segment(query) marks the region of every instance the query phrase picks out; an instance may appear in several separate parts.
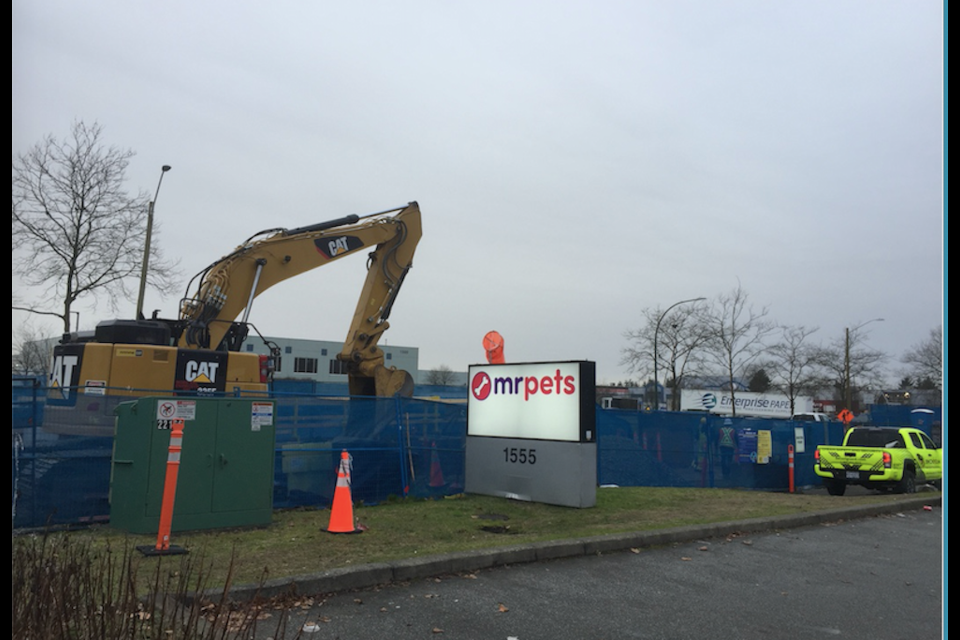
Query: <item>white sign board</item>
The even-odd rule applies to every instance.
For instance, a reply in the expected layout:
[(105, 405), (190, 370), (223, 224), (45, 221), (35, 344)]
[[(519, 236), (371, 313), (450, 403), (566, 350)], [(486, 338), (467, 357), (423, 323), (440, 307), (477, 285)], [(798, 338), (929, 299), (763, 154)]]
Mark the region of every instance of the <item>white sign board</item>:
[(592, 419), (594, 402), (595, 372), (593, 363), (576, 362), (475, 365), (469, 367), (468, 417), (467, 436), (554, 440), (576, 442), (593, 441), (595, 437), (593, 426), (581, 420), (586, 409)]
[(176, 419), (180, 419), (186, 421), (191, 421), (196, 419), (196, 406), (197, 404), (195, 400), (184, 400), (162, 399), (157, 402), (156, 409), (157, 419), (163, 421)]
[(803, 427), (795, 427), (795, 452), (798, 454), (805, 452), (805, 436)]
[(792, 414), (789, 399), (786, 395), (737, 392), (733, 397), (728, 391), (712, 390), (694, 390), (682, 389), (681, 394), (681, 411), (708, 411), (713, 414), (732, 415), (735, 402), (737, 416), (750, 416), (789, 419), (793, 413), (813, 412), (813, 397), (804, 396), (796, 398)]

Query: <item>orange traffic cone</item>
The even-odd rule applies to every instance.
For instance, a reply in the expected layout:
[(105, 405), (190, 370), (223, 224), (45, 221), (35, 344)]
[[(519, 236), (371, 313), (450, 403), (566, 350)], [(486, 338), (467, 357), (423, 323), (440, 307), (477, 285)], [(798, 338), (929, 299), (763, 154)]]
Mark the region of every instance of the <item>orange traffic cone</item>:
[(445, 484), (442, 471), (440, 464), (435, 441), (432, 444), (432, 450), (430, 476), (429, 486), (433, 488), (437, 488), (441, 487)]
[(329, 525), (326, 531), (333, 533), (361, 533), (361, 529), (355, 527), (353, 513), (352, 498), (350, 488), (351, 458), (345, 449), (341, 455), (341, 460), (338, 472)]

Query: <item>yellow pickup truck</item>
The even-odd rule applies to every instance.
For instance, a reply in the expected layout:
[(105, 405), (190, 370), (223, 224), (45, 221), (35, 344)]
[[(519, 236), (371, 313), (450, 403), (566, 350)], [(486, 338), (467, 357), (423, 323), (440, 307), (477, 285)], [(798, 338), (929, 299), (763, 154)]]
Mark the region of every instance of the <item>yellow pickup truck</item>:
[(816, 448), (814, 468), (815, 473), (823, 479), (823, 484), (831, 495), (843, 496), (848, 485), (853, 484), (881, 491), (895, 491), (901, 493), (914, 493), (918, 482), (930, 483), (939, 489), (942, 485), (942, 449), (923, 432), (914, 428), (880, 427), (859, 427), (848, 430), (841, 446), (820, 445)]

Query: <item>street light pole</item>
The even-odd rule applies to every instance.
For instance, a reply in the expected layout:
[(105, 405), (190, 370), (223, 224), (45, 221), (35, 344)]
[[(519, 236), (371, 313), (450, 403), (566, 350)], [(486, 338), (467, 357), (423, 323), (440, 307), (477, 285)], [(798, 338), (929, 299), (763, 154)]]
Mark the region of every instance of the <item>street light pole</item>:
[(851, 411), (852, 397), (852, 393), (850, 377), (850, 341), (849, 336), (850, 332), (850, 328), (845, 328), (845, 380), (846, 384), (845, 395), (845, 404), (844, 408)]
[[(852, 411), (852, 384), (850, 368), (850, 328), (845, 328), (845, 380), (846, 384), (845, 395), (845, 409)], [(859, 324), (852, 329), (856, 331), (870, 323), (885, 320), (882, 318), (875, 318)]]
[(154, 198), (148, 203), (148, 213), (144, 252), (142, 263), (139, 291), (136, 314), (136, 319), (143, 319), (143, 307), (146, 284), (152, 233), (154, 209), (155, 203), (162, 183), (163, 175), (172, 168), (170, 165), (163, 165)]
[(654, 410), (659, 410), (659, 395), (658, 372), (658, 336), (661, 323), (670, 310), (682, 304), (705, 300), (707, 298), (701, 297), (692, 299), (679, 301), (667, 308), (659, 317), (656, 325), (654, 339), (654, 383), (655, 389)]

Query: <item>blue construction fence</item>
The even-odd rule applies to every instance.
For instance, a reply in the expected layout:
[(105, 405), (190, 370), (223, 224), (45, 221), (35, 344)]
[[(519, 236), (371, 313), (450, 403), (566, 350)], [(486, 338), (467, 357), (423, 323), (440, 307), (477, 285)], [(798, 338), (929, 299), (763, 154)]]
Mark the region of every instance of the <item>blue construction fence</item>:
[[(275, 450), (273, 507), (277, 509), (300, 507), (326, 508), (332, 504), (341, 452), (347, 450), (353, 459), (351, 493), (355, 502), (374, 504), (396, 497), (439, 497), (464, 491), (467, 404), (454, 393), (435, 393), (426, 398), (375, 398), (338, 395), (301, 394), (297, 389), (271, 393), (274, 402)], [(819, 443), (838, 444), (843, 438), (843, 424), (748, 418), (727, 419), (735, 434), (734, 448), (720, 446), (724, 417), (698, 412), (641, 412), (601, 408), (597, 405), (598, 485), (676, 487), (720, 487), (781, 491), (789, 488), (791, 448), (795, 488), (820, 484), (813, 471), (813, 453)], [(131, 397), (79, 395), (70, 410), (46, 404), (48, 390), (38, 378), (14, 378), (12, 400), (12, 492), (14, 529), (110, 522), (109, 494), (116, 407)], [(930, 408), (931, 413), (912, 413), (916, 408), (883, 409), (881, 423), (917, 426), (936, 439), (933, 428), (940, 422), (940, 407)]]

